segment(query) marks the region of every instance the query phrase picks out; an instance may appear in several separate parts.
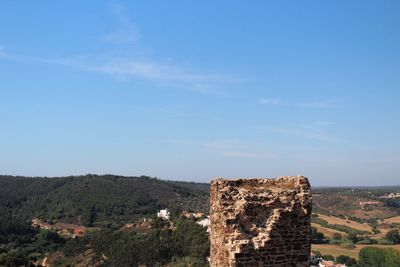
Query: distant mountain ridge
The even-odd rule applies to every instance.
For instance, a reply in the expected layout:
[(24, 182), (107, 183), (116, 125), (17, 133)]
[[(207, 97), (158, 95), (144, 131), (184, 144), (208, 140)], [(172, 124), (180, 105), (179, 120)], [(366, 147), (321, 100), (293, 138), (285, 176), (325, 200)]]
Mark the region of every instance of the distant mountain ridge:
[(178, 213), (183, 210), (191, 210), (208, 212), (209, 184), (201, 183), (162, 180), (146, 176), (134, 177), (129, 177), (113, 175), (94, 175), (90, 174), (82, 176), (56, 177), (52, 178), (44, 177), (0, 176), (0, 213), (13, 218), (29, 220), (33, 217), (55, 220), (69, 221), (86, 225), (102, 225), (128, 222), (144, 216), (153, 216), (159, 209), (168, 208), (173, 212)]

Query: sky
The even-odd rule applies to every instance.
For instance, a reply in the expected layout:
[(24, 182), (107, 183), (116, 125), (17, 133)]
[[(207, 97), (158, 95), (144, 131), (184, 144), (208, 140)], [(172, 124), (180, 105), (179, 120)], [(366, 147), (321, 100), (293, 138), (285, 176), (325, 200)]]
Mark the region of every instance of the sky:
[(400, 30), (400, 1), (345, 1), (105, 1), (77, 1), (3, 1), (0, 5), (0, 174), (36, 176), (60, 176), (88, 174), (147, 175), (167, 179), (207, 182), (216, 177), (274, 177), (288, 175), (308, 176), (313, 186), (400, 185)]

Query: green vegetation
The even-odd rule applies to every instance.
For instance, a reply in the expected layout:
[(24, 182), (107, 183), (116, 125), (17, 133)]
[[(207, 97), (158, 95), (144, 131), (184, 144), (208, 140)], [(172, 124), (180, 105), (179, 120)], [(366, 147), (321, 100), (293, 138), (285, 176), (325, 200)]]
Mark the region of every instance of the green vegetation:
[(357, 266), (357, 262), (356, 259), (352, 258), (348, 256), (343, 255), (340, 255), (335, 259), (335, 263), (338, 264), (344, 264), (349, 267), (355, 267)]
[[(172, 262), (177, 266), (186, 262), (193, 262), (194, 266), (199, 266), (199, 262), (204, 262), (209, 249), (207, 233), (202, 227), (192, 222), (176, 219), (183, 210), (202, 211), (208, 213), (208, 185), (204, 184), (168, 181), (147, 177), (125, 177), (109, 175), (87, 175), (76, 177), (50, 178), (36, 178), (0, 176), (0, 266), (28, 266), (28, 263), (61, 250), (63, 255), (59, 260), (64, 259), (66, 263), (78, 255), (82, 255), (89, 247), (96, 252), (94, 260), (101, 262), (100, 255), (105, 254), (113, 266), (135, 266), (134, 262), (142, 262), (155, 267), (157, 263)], [(34, 229), (29, 225), (35, 216), (51, 223), (59, 221), (98, 227), (103, 230), (91, 232), (81, 238), (65, 240), (52, 231)], [(125, 223), (132, 223), (144, 217), (151, 218), (158, 210), (169, 208), (174, 222), (174, 232), (162, 220), (154, 219), (151, 231), (144, 233), (133, 231), (127, 233), (119, 230)]]
[(385, 199), (384, 202), (385, 206), (396, 208), (400, 208), (400, 199)]
[(342, 239), (342, 235), (339, 233), (334, 233), (333, 236), (333, 240), (341, 240)]
[(157, 222), (153, 223), (153, 227), (145, 231), (131, 230), (115, 230), (117, 231), (105, 230), (95, 231), (82, 237), (68, 240), (63, 249), (64, 257), (59, 260), (58, 264), (62, 265), (69, 262), (74, 262), (74, 258), (84, 254), (87, 250), (92, 250), (96, 253), (92, 259), (92, 263), (102, 261), (102, 255), (106, 256), (104, 262), (106, 266), (136, 266), (140, 264), (144, 264), (148, 266), (160, 266), (168, 264), (172, 262), (172, 266), (207, 266), (206, 258), (209, 254), (209, 248), (208, 235), (204, 228), (200, 226), (191, 220), (181, 218), (176, 220), (173, 224), (167, 222), (161, 223)]
[(151, 216), (161, 209), (168, 208), (173, 214), (177, 215), (183, 210), (208, 211), (208, 185), (204, 184), (170, 181), (163, 181), (155, 178), (145, 177), (127, 177), (108, 175), (99, 176), (95, 175), (87, 175), (85, 176), (54, 178), (35, 178), (0, 176), (0, 208), (1, 214), (7, 214), (13, 218), (24, 221), (29, 221), (34, 217), (50, 220), (61, 220), (74, 223), (79, 223), (89, 226), (109, 226), (113, 224), (117, 226), (145, 216)]
[(314, 244), (321, 244), (326, 243), (326, 240), (324, 234), (318, 231), (317, 228), (313, 227), (311, 227), (311, 242)]
[(385, 237), (386, 239), (394, 244), (400, 244), (400, 234), (398, 229), (393, 229), (395, 230), (391, 230), (386, 233)]
[[(396, 267), (400, 266), (400, 252), (392, 248), (380, 248), (378, 247), (370, 246), (361, 249), (359, 253), (359, 258), (358, 263), (356, 259), (346, 255), (340, 255), (335, 258), (331, 255), (324, 255), (319, 251), (312, 251), (316, 254), (317, 258), (321, 258), (325, 260), (333, 261), (337, 264), (346, 264), (346, 266), (351, 267)], [(311, 262), (315, 265), (319, 262), (315, 259)]]
[[(207, 212), (209, 188), (207, 184), (166, 181), (148, 177), (127, 177), (108, 175), (86, 175), (77, 177), (49, 178), (36, 178), (0, 176), (0, 266), (30, 266), (33, 262), (46, 256), (57, 266), (73, 266), (74, 264), (104, 266), (136, 266), (141, 263), (150, 266), (158, 266), (167, 265), (172, 267), (189, 266), (198, 267), (207, 266), (206, 258), (209, 252), (208, 234), (205, 229), (190, 220), (179, 217), (183, 210)], [(311, 232), (312, 244), (337, 244), (349, 251), (361, 244), (369, 245), (379, 242), (367, 236), (370, 232), (354, 229), (345, 225), (331, 224), (316, 214), (312, 214), (312, 221), (326, 228), (334, 229), (344, 233), (333, 233), (331, 241), (313, 226)], [(374, 233), (379, 233), (377, 218), (362, 219), (350, 216), (346, 212), (356, 208), (346, 206), (357, 197), (367, 198), (368, 194), (363, 190), (335, 189), (320, 193), (329, 194), (328, 198), (320, 198), (318, 204), (340, 206), (345, 207), (342, 213), (337, 210), (332, 214), (322, 209), (321, 213), (370, 224)], [(353, 258), (330, 252), (326, 254), (340, 255), (334, 261), (350, 266), (398, 266), (398, 252), (374, 248), (369, 250), (361, 249), (359, 265)], [(94, 227), (82, 237), (66, 240), (53, 231), (34, 229), (30, 225), (32, 217), (37, 217), (49, 223), (63, 222)], [(379, 240), (380, 244), (400, 244), (400, 233), (396, 228), (386, 233), (384, 239)], [(154, 217), (157, 211), (165, 208), (171, 210), (171, 223)], [(121, 227), (127, 223), (136, 223), (144, 217), (151, 221), (151, 227)], [(344, 195), (349, 198), (343, 203), (339, 203)], [(382, 261), (385, 265), (370, 265)], [(383, 253), (385, 259), (377, 257)], [(324, 259), (333, 259), (327, 255)]]
[(32, 228), (28, 223), (17, 221), (6, 216), (0, 218), (0, 266), (29, 266), (29, 262), (36, 260), (45, 254), (53, 252), (61, 248), (64, 244), (65, 240), (57, 235), (57, 233), (45, 230), (40, 230)]
[(367, 247), (360, 250), (359, 257), (359, 267), (370, 267), (372, 266), (377, 267), (396, 267), (400, 266), (400, 252), (394, 249), (390, 248)]

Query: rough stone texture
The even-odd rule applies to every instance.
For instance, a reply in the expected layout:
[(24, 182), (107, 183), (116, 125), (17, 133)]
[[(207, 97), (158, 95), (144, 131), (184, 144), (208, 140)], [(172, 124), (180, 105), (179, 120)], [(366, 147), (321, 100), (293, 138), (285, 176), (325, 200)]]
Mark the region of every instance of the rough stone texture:
[(276, 179), (231, 179), (227, 180), (219, 178), (212, 181), (211, 186), (211, 223), (210, 227), (211, 251), (211, 267), (253, 266), (310, 266), (310, 252), (311, 248), (310, 235), (311, 198), (310, 185), (307, 178), (300, 176), (295, 177), (280, 177)]

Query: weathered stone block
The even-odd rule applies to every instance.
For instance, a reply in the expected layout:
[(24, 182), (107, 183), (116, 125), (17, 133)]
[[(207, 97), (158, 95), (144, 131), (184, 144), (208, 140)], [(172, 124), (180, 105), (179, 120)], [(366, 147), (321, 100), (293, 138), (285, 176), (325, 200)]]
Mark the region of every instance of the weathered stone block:
[(223, 179), (219, 178), (212, 181), (211, 186), (211, 196), (210, 200), (211, 212), (210, 236), (211, 242), (211, 267), (260, 266), (294, 266), (299, 267), (310, 266), (309, 257), (311, 248), (310, 235), (311, 196), (310, 185), (307, 178), (300, 176), (295, 177), (282, 177), (275, 179)]

